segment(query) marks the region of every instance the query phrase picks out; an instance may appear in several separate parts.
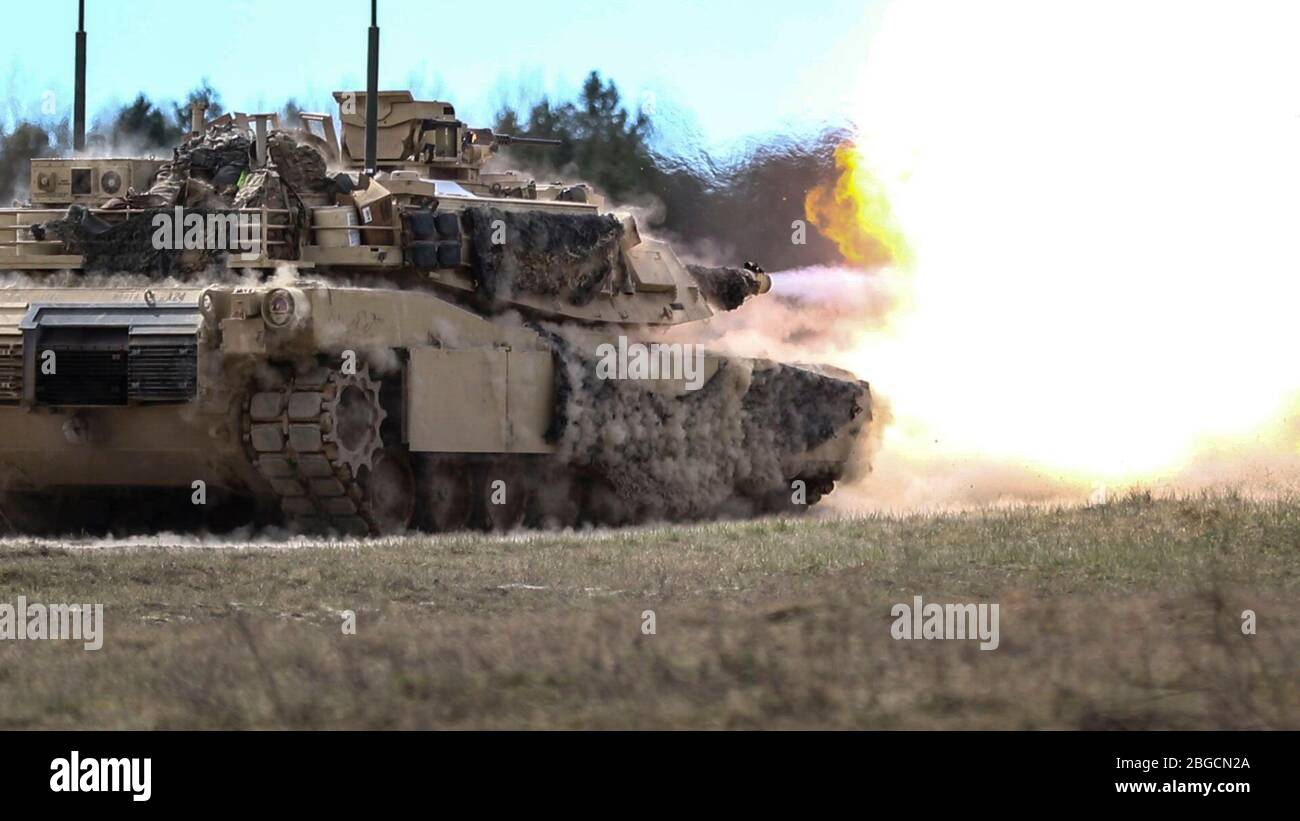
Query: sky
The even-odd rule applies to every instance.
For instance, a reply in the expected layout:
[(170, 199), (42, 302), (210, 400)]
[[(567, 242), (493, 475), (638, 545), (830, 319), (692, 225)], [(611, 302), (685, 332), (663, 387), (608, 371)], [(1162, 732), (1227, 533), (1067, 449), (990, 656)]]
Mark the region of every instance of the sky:
[[(592, 68), (617, 82), (626, 99), (655, 113), (665, 139), (717, 149), (768, 133), (846, 124), (855, 80), (883, 0), (816, 0), (800, 4), (769, 0), (660, 0), (654, 3), (619, 0), (497, 0), (472, 4), (431, 0), (380, 0), (381, 89), (406, 88), (453, 102), (462, 118), (485, 125), (500, 104), (545, 93), (571, 98)], [(88, 117), (145, 93), (152, 99), (180, 99), (206, 77), (228, 107), (245, 111), (274, 108), (292, 96), (310, 110), (333, 110), (332, 90), (364, 87), (369, 0), (227, 0), (187, 6), (203, 15), (186, 18), (175, 0), (86, 0), (88, 43)], [(0, 76), (9, 102), (3, 116), (11, 122), (16, 108), (31, 117), (52, 103), (61, 117), (71, 106), (76, 0), (46, 0), (40, 3), (6, 3), (6, 29), (26, 34), (8, 38), (0, 58)]]

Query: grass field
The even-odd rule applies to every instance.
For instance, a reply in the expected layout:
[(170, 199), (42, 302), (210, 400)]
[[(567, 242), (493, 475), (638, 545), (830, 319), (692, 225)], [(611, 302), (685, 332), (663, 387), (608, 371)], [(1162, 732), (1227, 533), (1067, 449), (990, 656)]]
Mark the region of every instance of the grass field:
[[(0, 728), (1300, 728), (1300, 499), (1258, 501), (1225, 494), (1166, 500), (1135, 494), (1103, 506), (848, 519), (775, 520), (571, 534), (461, 535), (361, 542), (222, 545), (166, 538), (124, 548), (9, 539), (0, 546), (0, 602), (102, 602), (106, 608), (104, 649), (87, 653), (78, 642), (0, 641)], [(916, 595), (930, 602), (993, 602), (1000, 606), (1000, 647), (982, 652), (973, 641), (896, 641), (890, 637), (891, 607)], [(1249, 608), (1258, 615), (1257, 635), (1242, 635), (1240, 614)], [(344, 635), (340, 610), (356, 613), (356, 635)], [(655, 634), (641, 632), (646, 609), (655, 612)]]

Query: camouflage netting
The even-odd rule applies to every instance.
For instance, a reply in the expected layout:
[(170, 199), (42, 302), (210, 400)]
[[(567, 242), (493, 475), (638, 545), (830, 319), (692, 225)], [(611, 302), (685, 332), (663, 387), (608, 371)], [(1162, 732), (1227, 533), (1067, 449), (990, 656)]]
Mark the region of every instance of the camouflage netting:
[(328, 177), (325, 159), (317, 149), (309, 145), (296, 142), (291, 134), (281, 131), (274, 131), (269, 136), (267, 142), (269, 159), (278, 171), (284, 183), (289, 189), (299, 192), (323, 192), (331, 189), (331, 182)]
[[(202, 134), (186, 138), (175, 150), (173, 160), (162, 165), (152, 187), (145, 193), (130, 192), (127, 197), (110, 200), (106, 208), (120, 207), (143, 208), (188, 205), (195, 199), (206, 198), (208, 194), (228, 195), (251, 164), (251, 142), (246, 134), (232, 125), (214, 125)], [(196, 196), (186, 197), (187, 184), (193, 179), (204, 183)]]
[[(83, 267), (86, 272), (114, 273), (125, 271), (162, 275), (197, 273), (222, 260), (226, 252), (206, 249), (176, 250), (156, 247), (153, 220), (157, 213), (172, 214), (172, 209), (155, 209), (132, 215), (122, 222), (109, 224), (88, 213), (84, 207), (73, 205), (64, 218), (43, 224), (32, 231), (40, 238), (48, 237), (65, 242), (70, 253), (80, 254), (84, 257)], [(206, 218), (210, 211), (190, 211)]]
[(622, 226), (613, 215), (557, 214), (540, 211), (514, 212), (491, 208), (468, 208), (465, 213), (469, 222), (473, 248), (471, 261), (481, 294), (491, 302), (518, 294), (534, 294), (560, 297), (577, 306), (588, 304), (605, 285), (626, 275), (621, 251)]
[(281, 177), (275, 171), (268, 169), (261, 169), (246, 175), (244, 183), (235, 194), (232, 203), (235, 208), (259, 208), (264, 205), (269, 208), (284, 208), (289, 199)]
[(562, 461), (605, 477), (631, 518), (689, 519), (754, 512), (742, 507), (775, 494), (789, 496), (791, 479), (806, 478), (810, 486), (838, 478), (823, 464), (809, 461), (808, 453), (853, 423), (869, 405), (864, 383), (763, 360), (727, 359), (714, 377), (700, 389), (677, 397), (657, 392), (632, 381), (597, 379), (594, 360), (554, 335), (548, 335), (557, 352), (557, 411), (548, 435)]
[(724, 310), (733, 310), (741, 306), (747, 298), (759, 293), (760, 285), (758, 277), (751, 270), (727, 266), (721, 267), (714, 267), (691, 264), (686, 267), (699, 283), (701, 292), (710, 303)]
[(70, 209), (67, 216), (43, 226), (48, 235), (68, 242), (68, 252), (86, 254), (86, 270), (193, 273), (224, 255), (221, 251), (174, 251), (152, 248), (151, 210), (181, 206), (189, 213), (208, 213), (264, 206), (289, 212), (268, 216), (269, 224), (286, 224), (290, 227), (272, 237), (286, 239), (286, 244), (269, 246), (268, 255), (276, 259), (294, 258), (300, 234), (306, 229), (308, 214), (299, 193), (326, 191), (330, 185), (324, 159), (314, 147), (298, 143), (290, 133), (273, 130), (267, 140), (269, 167), (253, 170), (253, 142), (245, 131), (232, 124), (213, 124), (202, 134), (188, 137), (175, 150), (173, 160), (162, 165), (150, 190), (111, 199), (104, 206), (105, 210), (139, 209), (147, 212), (111, 227), (96, 219)]

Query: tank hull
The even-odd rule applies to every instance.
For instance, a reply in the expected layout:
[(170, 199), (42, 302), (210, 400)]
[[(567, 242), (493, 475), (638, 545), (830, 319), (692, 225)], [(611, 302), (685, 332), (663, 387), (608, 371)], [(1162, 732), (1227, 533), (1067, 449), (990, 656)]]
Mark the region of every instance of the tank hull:
[[(696, 374), (601, 373), (600, 353), (628, 347), (627, 336), (596, 328), (574, 336), (563, 324), (483, 317), (436, 293), (314, 284), (304, 274), (292, 288), (269, 285), (14, 287), (0, 289), (0, 348), (7, 357), (0, 412), (0, 483), (8, 504), (38, 504), (43, 494), (69, 495), (98, 490), (167, 490), (166, 504), (204, 506), (229, 497), (252, 500), (262, 520), (301, 530), (371, 534), (406, 528), (604, 523), (751, 514), (784, 507), (781, 496), (815, 500), (842, 475), (870, 420), (870, 394), (864, 382), (785, 365), (700, 353)], [(789, 425), (791, 404), (811, 390), (838, 407), (812, 424), (764, 432), (762, 425)], [(80, 527), (74, 508), (58, 524), (74, 531)], [(705, 478), (703, 486), (675, 480), (673, 472)], [(22, 515), (5, 515), (15, 530)]]

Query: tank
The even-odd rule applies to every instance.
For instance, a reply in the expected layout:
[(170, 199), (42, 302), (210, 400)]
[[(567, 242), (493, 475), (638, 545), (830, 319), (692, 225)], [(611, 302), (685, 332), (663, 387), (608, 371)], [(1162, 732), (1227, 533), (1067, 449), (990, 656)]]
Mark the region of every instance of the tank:
[(27, 532), (281, 526), (298, 532), (370, 535), (420, 529), (608, 524), (752, 515), (813, 505), (846, 473), (872, 421), (868, 384), (840, 370), (722, 355), (691, 342), (691, 327), (764, 296), (772, 282), (759, 265), (691, 266), (582, 182), (542, 182), (516, 172), (494, 170), (501, 147), (527, 140), (467, 126), (448, 102), (417, 100), (407, 91), (336, 92), (339, 119), (307, 112), (298, 123), (280, 123), (278, 115), (233, 113), (209, 121), (196, 105), (190, 132), (169, 158), (51, 157), (32, 161), (30, 201), (0, 214), (0, 527)]

